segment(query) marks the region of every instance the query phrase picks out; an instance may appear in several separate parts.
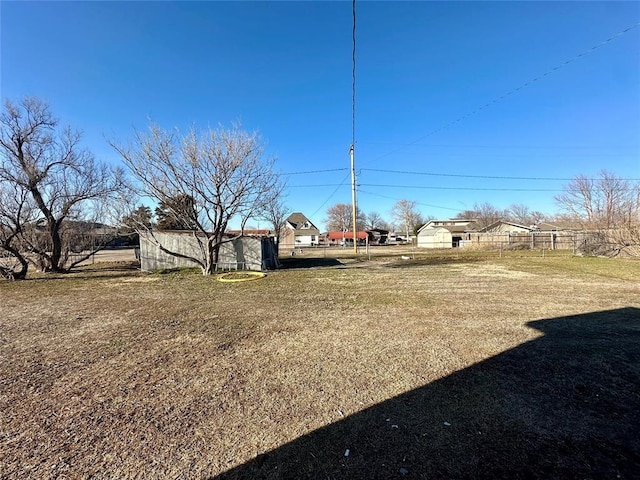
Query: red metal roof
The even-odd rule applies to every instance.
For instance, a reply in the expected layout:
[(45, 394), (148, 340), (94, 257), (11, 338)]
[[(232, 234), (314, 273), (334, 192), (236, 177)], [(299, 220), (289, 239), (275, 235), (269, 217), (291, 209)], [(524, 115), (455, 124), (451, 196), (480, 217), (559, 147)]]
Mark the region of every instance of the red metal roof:
[[(338, 231), (334, 231), (332, 232), (327, 232), (326, 237), (327, 240), (342, 240), (343, 238), (348, 239), (353, 239), (353, 231), (344, 232)], [(367, 232), (363, 231), (357, 231), (357, 239), (365, 240), (368, 236)]]

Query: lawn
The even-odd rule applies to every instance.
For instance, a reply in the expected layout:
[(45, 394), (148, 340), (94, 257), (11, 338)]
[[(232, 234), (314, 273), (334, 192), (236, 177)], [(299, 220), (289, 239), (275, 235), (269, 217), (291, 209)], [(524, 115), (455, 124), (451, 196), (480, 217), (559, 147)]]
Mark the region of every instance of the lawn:
[(90, 265), (75, 273), (59, 276), (33, 275), (28, 281), (0, 283), (0, 478), (359, 478), (637, 478), (640, 473), (640, 270), (639, 261), (506, 252), (503, 257), (453, 253), (417, 254), (407, 261), (394, 254), (355, 257), (341, 251), (328, 257), (308, 252), (285, 260), (285, 267), (253, 282), (223, 283), (189, 271), (144, 274), (128, 263)]

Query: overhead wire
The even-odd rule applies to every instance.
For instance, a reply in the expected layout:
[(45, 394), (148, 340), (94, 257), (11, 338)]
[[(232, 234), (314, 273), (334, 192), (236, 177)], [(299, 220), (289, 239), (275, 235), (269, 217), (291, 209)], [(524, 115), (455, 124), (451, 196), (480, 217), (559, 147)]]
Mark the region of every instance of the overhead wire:
[(280, 175), (286, 176), (301, 175), (306, 174), (310, 174), (325, 173), (329, 172), (344, 171), (349, 169), (345, 167), (346, 168), (335, 168), (331, 169), (313, 170), (303, 171), (293, 172), (283, 173)]
[[(463, 210), (453, 208), (419, 202), (415, 201), (416, 205), (426, 206), (427, 207), (447, 210), (459, 212)], [(400, 199), (381, 194), (370, 192), (364, 190), (358, 189), (358, 192), (391, 200), (398, 201), (402, 199)]]
[[(356, 98), (356, 4), (356, 0), (352, 0), (352, 18), (353, 22), (352, 33), (352, 139), (351, 148), (355, 148), (355, 132), (356, 110), (356, 106), (355, 102)], [(351, 173), (349, 172), (326, 199), (309, 217), (313, 217), (331, 200), (342, 186), (344, 186)], [(349, 170), (345, 168), (343, 169), (337, 169), (332, 171), (343, 170)]]
[[(402, 174), (411, 175), (460, 178), (483, 179), (510, 180), (542, 181), (570, 181), (574, 178), (550, 177), (533, 177), (511, 176), (474, 175), (464, 174), (454, 174), (429, 172), (409, 171), (385, 169), (362, 168), (361, 171), (368, 171), (382, 173)], [(634, 181), (639, 181), (640, 178), (621, 178), (621, 180)], [(588, 178), (584, 180), (590, 180), (594, 181), (599, 179), (592, 178)]]
[(472, 187), (452, 187), (434, 186), (412, 185), (377, 184), (366, 183), (362, 183), (361, 186), (369, 187), (388, 188), (420, 189), (439, 190), (473, 191), (489, 191), (512, 192), (560, 192), (563, 190), (555, 189), (543, 189), (521, 188), (494, 188)]
[(329, 187), (340, 187), (346, 184), (344, 183), (328, 183), (326, 184), (311, 184), (291, 185), (287, 187), (292, 188), (310, 188)]
[(629, 149), (640, 150), (640, 145), (497, 145), (475, 144), (441, 144), (421, 143), (417, 142), (407, 143), (375, 142), (359, 142), (368, 145), (387, 145), (408, 146), (415, 145), (442, 148), (480, 148), (503, 149)]
[(476, 114), (514, 94), (526, 87), (549, 75), (584, 56), (602, 47), (617, 38), (640, 26), (640, 21), (615, 34), (605, 40), (561, 63), (515, 88), (502, 95), (467, 113), (422, 136), (418, 137), (415, 141), (410, 142), (404, 146), (381, 155), (368, 162), (372, 163), (402, 150), (408, 146), (413, 145), (462, 121), (467, 118)]
[(341, 187), (345, 185), (346, 180), (350, 177), (350, 171), (343, 179), (342, 181), (323, 203), (310, 215), (310, 217), (314, 217), (333, 197), (338, 191)]
[[(640, 21), (603, 41), (546, 71), (542, 74), (530, 80), (466, 114), (418, 138), (414, 141), (404, 144), (400, 147), (377, 157), (370, 162), (372, 163), (401, 150), (408, 146), (415, 145), (419, 142), (501, 101), (569, 64), (607, 44), (619, 37), (640, 26)], [(567, 181), (573, 180), (569, 178), (545, 177), (494, 176), (484, 175), (469, 175), (375, 169), (365, 169), (360, 170), (375, 172), (461, 178), (512, 180)], [(412, 188), (450, 190), (489, 191), (540, 192), (555, 192), (559, 190), (544, 189), (488, 188), (416, 186), (404, 185), (367, 184), (358, 184), (358, 187), (363, 186), (394, 188)], [(353, 41), (352, 60), (352, 145), (355, 146), (355, 90), (356, 86), (355, 41), (356, 20), (355, 15), (355, 0), (352, 3), (353, 24), (352, 37)], [(311, 216), (315, 215), (333, 198), (340, 188), (344, 186), (349, 176), (349, 172), (339, 184), (300, 185), (290, 186), (292, 188), (337, 186), (332, 192)], [(282, 175), (295, 175), (324, 173), (349, 170), (346, 167), (333, 169), (315, 170), (287, 173)], [(558, 147), (533, 146), (527, 147), (512, 147), (504, 146), (498, 148), (609, 148), (607, 147), (572, 147), (568, 146)], [(428, 207), (457, 211), (461, 210), (446, 207), (421, 203), (417, 203)], [(384, 198), (394, 199), (383, 195), (365, 191), (358, 188), (359, 192)], [(493, 148), (495, 147), (478, 145), (468, 147), (481, 148)], [(462, 147), (459, 145), (450, 145), (456, 147)], [(623, 179), (627, 180), (639, 180), (637, 179)]]

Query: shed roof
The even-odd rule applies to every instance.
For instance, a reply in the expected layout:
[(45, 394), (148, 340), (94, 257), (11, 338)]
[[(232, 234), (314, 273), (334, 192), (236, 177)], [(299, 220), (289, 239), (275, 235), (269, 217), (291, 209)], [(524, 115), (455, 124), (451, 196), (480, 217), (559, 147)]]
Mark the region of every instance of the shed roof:
[(546, 222), (542, 222), (537, 225), (538, 230), (543, 231), (569, 231), (578, 229), (575, 224), (563, 224), (562, 222), (559, 224), (551, 224)]
[(481, 233), (489, 232), (497, 228), (502, 225), (512, 226), (515, 227), (530, 231), (534, 231), (535, 229), (529, 226), (526, 226), (515, 223), (502, 220), (499, 220), (477, 231)]
[(455, 219), (437, 220), (433, 219), (435, 220), (430, 220), (421, 227), (418, 231), (419, 234), (423, 229), (443, 227), (447, 229), (452, 232), (460, 232), (475, 231), (475, 225), (477, 220), (473, 219)]
[[(330, 231), (332, 232), (327, 232), (326, 237), (329, 240), (336, 240), (349, 239), (353, 239), (353, 231), (348, 231), (343, 233), (342, 231)], [(364, 239), (368, 238), (367, 232), (363, 231), (357, 231), (357, 239)]]
[(468, 224), (466, 225), (443, 225), (436, 227), (439, 228), (443, 228), (447, 230), (452, 233), (462, 233), (472, 230), (470, 231), (475, 230)]
[(450, 232), (452, 231), (450, 230), (444, 226), (433, 226), (421, 230), (419, 233), (420, 238), (421, 237), (429, 237), (437, 235), (437, 234), (443, 230)]

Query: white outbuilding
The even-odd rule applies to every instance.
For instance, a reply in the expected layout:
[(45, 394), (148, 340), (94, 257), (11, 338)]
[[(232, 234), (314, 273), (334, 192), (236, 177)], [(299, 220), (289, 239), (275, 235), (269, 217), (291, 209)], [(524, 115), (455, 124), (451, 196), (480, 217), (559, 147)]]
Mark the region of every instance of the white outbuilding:
[(417, 240), (417, 246), (423, 248), (449, 248), (458, 247), (461, 240), (466, 239), (466, 232), (473, 229), (474, 220), (464, 219), (450, 219), (448, 220), (432, 220), (428, 222), (418, 231)]

